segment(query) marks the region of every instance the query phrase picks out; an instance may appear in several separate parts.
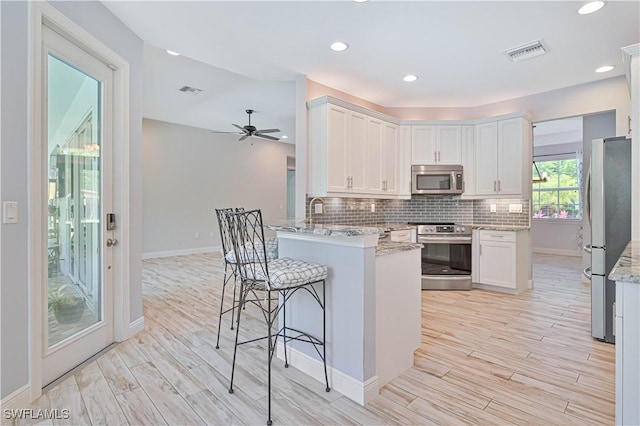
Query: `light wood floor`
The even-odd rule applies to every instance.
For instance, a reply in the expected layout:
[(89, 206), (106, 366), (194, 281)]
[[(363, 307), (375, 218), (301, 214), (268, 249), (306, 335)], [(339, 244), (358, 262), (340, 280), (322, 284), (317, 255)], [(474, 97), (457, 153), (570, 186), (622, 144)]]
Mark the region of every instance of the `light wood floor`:
[[(536, 289), (518, 297), (477, 290), (466, 292), (422, 292), (423, 343), (415, 356), (415, 366), (383, 388), (379, 397), (363, 408), (334, 391), (326, 393), (323, 385), (292, 368), (286, 370), (274, 360), (274, 422), (278, 424), (498, 424), (580, 424), (614, 424), (614, 346), (590, 339), (589, 286), (581, 283), (580, 258), (536, 255), (534, 269)], [(229, 320), (225, 320), (220, 350), (214, 349), (221, 274), (220, 260), (213, 255), (196, 255), (144, 261), (143, 274), (145, 330), (47, 391), (31, 408), (70, 409), (70, 419), (53, 424), (145, 425), (150, 424), (264, 424), (266, 419), (265, 347), (243, 347), (238, 360), (236, 391), (232, 396), (227, 392), (232, 348)], [(248, 330), (262, 330), (264, 326), (250, 306), (243, 321)]]

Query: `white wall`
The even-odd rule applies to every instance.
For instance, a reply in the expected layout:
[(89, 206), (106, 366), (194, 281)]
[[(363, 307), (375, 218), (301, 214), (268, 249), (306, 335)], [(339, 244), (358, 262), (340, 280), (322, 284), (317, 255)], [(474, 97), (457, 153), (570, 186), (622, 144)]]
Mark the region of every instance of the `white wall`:
[(582, 256), (582, 246), (578, 245), (579, 239), (579, 231), (580, 225), (578, 221), (572, 221), (559, 219), (559, 220), (548, 219), (538, 220), (533, 219), (531, 225), (532, 247), (533, 252), (540, 253), (577, 256), (578, 257)]
[[(214, 134), (204, 129), (145, 119), (143, 125), (143, 251), (145, 257), (208, 251), (220, 246), (219, 232), (214, 209), (231, 207), (262, 208), (264, 221), (271, 219), (284, 219), (286, 215), (287, 173), (287, 156), (295, 156), (295, 145), (254, 138), (240, 142), (235, 134)], [(199, 238), (195, 239), (195, 233), (199, 233)]]
[[(29, 141), (28, 92), (30, 71), (28, 67), (29, 43), (29, 2), (1, 2), (2, 11), (0, 29), (2, 33), (1, 63), (2, 93), (0, 101), (2, 123), (1, 130), (1, 199), (19, 202), (19, 224), (2, 225), (1, 310), (0, 348), (1, 362), (0, 395), (2, 399), (29, 383), (29, 328), (28, 219), (28, 151)], [(130, 65), (130, 164), (131, 230), (130, 312), (132, 320), (142, 316), (140, 243), (142, 234), (135, 232), (141, 228), (140, 220), (141, 202), (141, 166), (142, 70), (143, 42), (100, 3), (91, 1), (65, 2), (55, 1), (51, 4), (128, 61)]]

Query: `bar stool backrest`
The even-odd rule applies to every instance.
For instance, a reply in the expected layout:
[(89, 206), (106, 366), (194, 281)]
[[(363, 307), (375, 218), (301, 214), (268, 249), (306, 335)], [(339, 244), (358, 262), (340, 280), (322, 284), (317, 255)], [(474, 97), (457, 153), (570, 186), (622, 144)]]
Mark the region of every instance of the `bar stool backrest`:
[(230, 262), (228, 254), (233, 251), (233, 243), (231, 237), (231, 231), (228, 213), (231, 213), (235, 211), (244, 211), (244, 208), (226, 208), (222, 209), (215, 209), (220, 233), (222, 249), (222, 257), (224, 262), (229, 263), (236, 263), (234, 262)]
[(228, 215), (231, 225), (231, 239), (233, 244), (238, 270), (242, 279), (248, 281), (255, 283), (263, 282), (266, 286), (269, 279), (267, 259), (267, 250), (265, 241), (261, 209), (247, 211), (229, 212)]

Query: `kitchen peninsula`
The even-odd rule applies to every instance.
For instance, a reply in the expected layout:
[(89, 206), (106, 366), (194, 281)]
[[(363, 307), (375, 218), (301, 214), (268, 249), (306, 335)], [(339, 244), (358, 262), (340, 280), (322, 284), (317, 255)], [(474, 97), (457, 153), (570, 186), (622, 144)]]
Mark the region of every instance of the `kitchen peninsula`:
[[(408, 243), (378, 243), (380, 229), (371, 227), (308, 224), (297, 222), (270, 222), (266, 228), (277, 232), (280, 257), (288, 257), (324, 264), (329, 267), (329, 275), (326, 281), (326, 304), (327, 322), (326, 326), (327, 362), (330, 386), (356, 402), (364, 405), (378, 395), (379, 388), (413, 365), (413, 353), (420, 345), (421, 327), (420, 301), (421, 295), (420, 244)], [(322, 313), (319, 306), (304, 292), (298, 292), (291, 300), (287, 312), (287, 325), (322, 336)], [(324, 378), (322, 363), (312, 347), (293, 343), (287, 346), (290, 364), (323, 382)], [(283, 358), (282, 345), (278, 342), (278, 357)]]

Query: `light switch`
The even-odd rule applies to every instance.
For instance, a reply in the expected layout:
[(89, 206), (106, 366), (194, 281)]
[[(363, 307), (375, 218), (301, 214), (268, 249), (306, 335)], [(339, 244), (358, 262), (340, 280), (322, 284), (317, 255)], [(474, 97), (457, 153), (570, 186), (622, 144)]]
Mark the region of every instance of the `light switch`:
[(18, 202), (14, 201), (5, 201), (3, 204), (3, 223), (8, 224), (13, 224), (18, 223)]
[(495, 204), (490, 204), (490, 212), (492, 213), (496, 213), (497, 211), (497, 205)]

